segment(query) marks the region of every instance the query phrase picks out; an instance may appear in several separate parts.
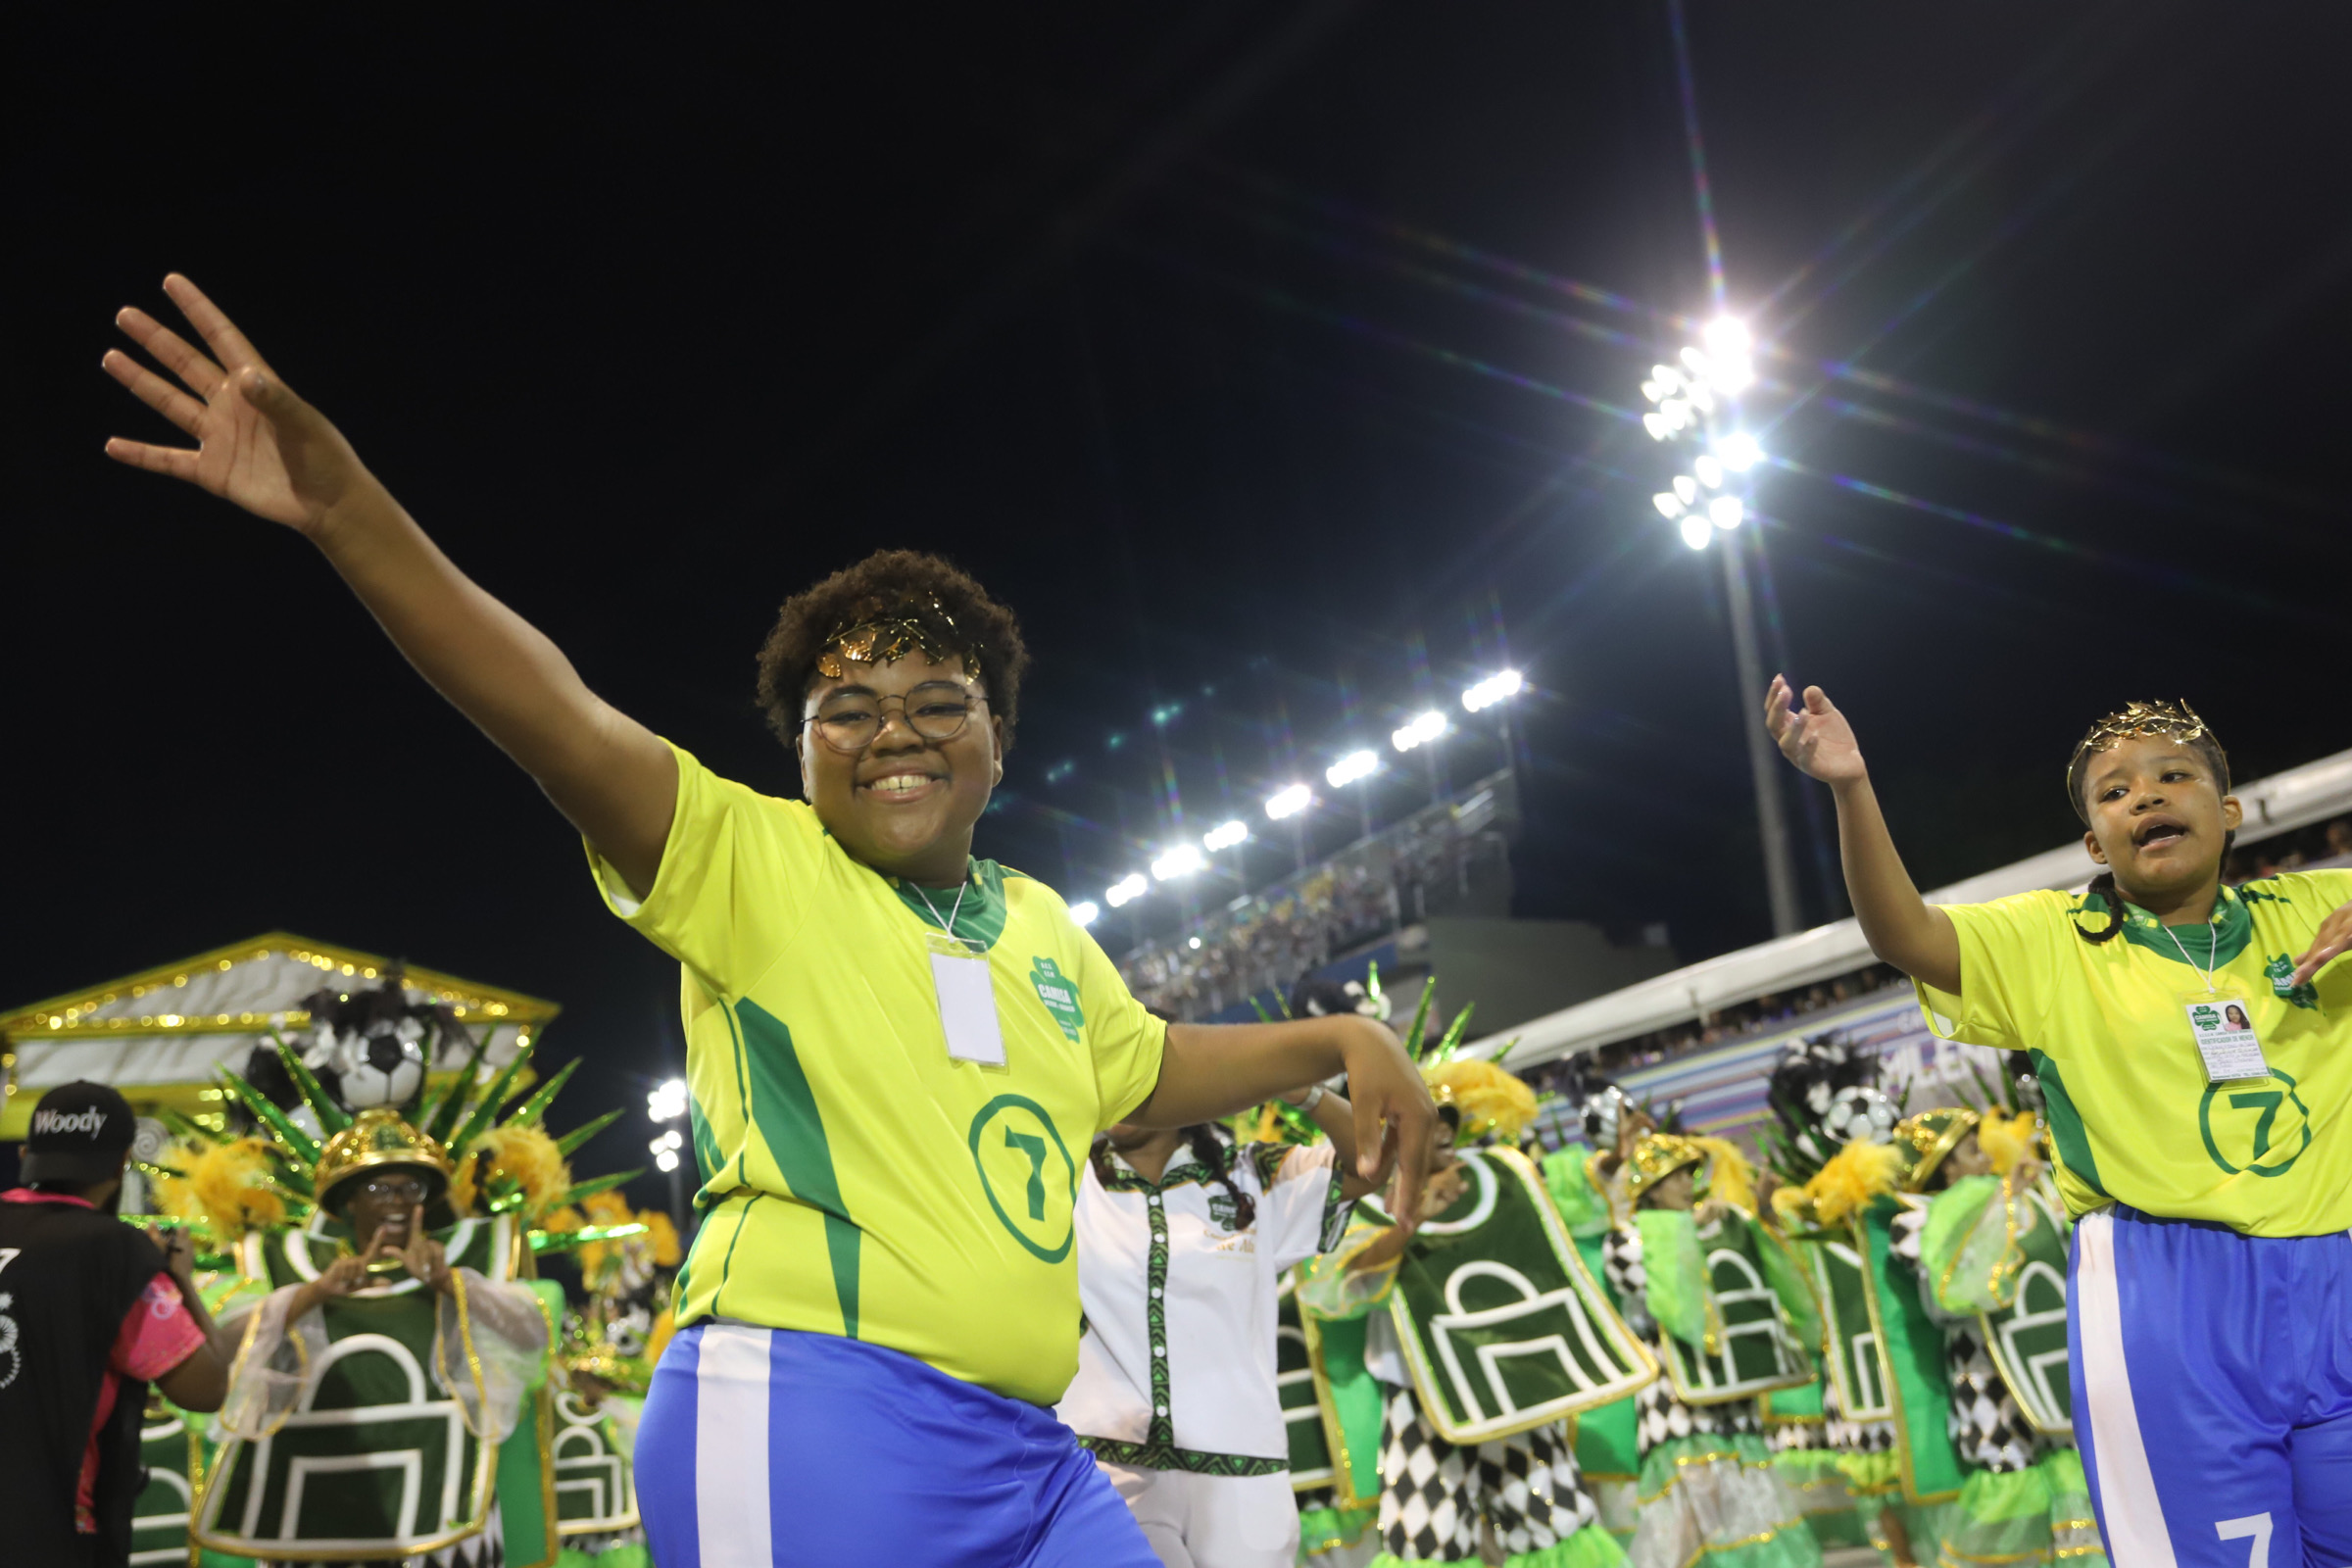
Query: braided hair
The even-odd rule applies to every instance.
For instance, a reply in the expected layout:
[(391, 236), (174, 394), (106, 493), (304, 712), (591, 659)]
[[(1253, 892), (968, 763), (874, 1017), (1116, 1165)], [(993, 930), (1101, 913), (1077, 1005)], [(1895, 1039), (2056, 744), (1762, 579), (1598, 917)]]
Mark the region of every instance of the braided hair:
[[(1255, 1217), (1254, 1199), (1235, 1183), (1232, 1176), (1233, 1151), (1219, 1128), (1214, 1123), (1200, 1123), (1181, 1128), (1181, 1137), (1196, 1160), (1212, 1172), (1212, 1179), (1224, 1188), (1233, 1200), (1236, 1214), (1231, 1229), (1238, 1233), (1253, 1228)], [(1108, 1140), (1097, 1139), (1090, 1155), (1098, 1179), (1107, 1187), (1111, 1179)]]

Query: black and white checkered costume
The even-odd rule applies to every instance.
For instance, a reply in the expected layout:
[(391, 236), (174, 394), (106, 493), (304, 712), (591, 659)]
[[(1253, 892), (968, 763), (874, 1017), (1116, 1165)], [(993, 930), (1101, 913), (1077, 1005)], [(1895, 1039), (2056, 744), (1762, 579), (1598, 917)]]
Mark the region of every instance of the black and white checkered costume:
[(1408, 1389), (1393, 1389), (1386, 1405), (1381, 1468), (1382, 1490), (1378, 1526), (1386, 1552), (1412, 1562), (1479, 1563), (1482, 1519), (1504, 1553), (1513, 1556), (1543, 1550), (1598, 1522), (1598, 1509), (1586, 1490), (1562, 1424), (1553, 1423), (1469, 1447), (1446, 1442), (1423, 1419), (1415, 1393)]
[[(1920, 1280), (1922, 1301), (1930, 1315), (1942, 1327), (1945, 1338), (1944, 1363), (1951, 1402), (1946, 1426), (1964, 1463), (2003, 1474), (2028, 1469), (2054, 1446), (2029, 1423), (1999, 1375), (1982, 1336), (1981, 1324), (1974, 1316), (1950, 1314), (1938, 1306), (1924, 1276)], [(1891, 1220), (1891, 1250), (1917, 1273), (1921, 1271), (1921, 1242), (1929, 1207), (1921, 1203), (1908, 1205)]]
[[(1638, 1393), (1638, 1449), (1644, 1456), (1663, 1443), (1694, 1436), (1756, 1435), (1762, 1430), (1753, 1399), (1700, 1406), (1689, 1405), (1677, 1396), (1669, 1380), (1661, 1376)], [(1603, 1243), (1604, 1272), (1629, 1326), (1658, 1353), (1659, 1328), (1647, 1309), (1647, 1278), (1639, 1231), (1629, 1224), (1612, 1229)]]

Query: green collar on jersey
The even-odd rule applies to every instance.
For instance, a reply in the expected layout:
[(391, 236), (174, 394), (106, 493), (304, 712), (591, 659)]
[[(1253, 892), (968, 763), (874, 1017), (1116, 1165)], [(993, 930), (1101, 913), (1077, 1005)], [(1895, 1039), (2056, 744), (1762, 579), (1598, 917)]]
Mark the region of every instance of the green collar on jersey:
[[(2254, 926), (2245, 902), (2233, 888), (2224, 885), (2219, 892), (2214, 912), (2206, 926), (2191, 925), (2165, 927), (2153, 913), (2126, 902), (2127, 917), (2123, 933), (2125, 940), (2159, 956), (2194, 970), (2221, 969), (2251, 946)], [(2106, 920), (2110, 907), (2102, 895), (2086, 893), (2079, 908), (2079, 915), (2097, 917), (2092, 929)]]
[(1005, 869), (993, 860), (967, 858), (967, 880), (958, 906), (956, 891), (922, 888), (903, 878), (886, 878), (898, 898), (915, 914), (925, 930), (945, 930), (944, 923), (953, 915), (953, 935), (982, 951), (991, 950), (1004, 932), (1007, 913), (1004, 890)]

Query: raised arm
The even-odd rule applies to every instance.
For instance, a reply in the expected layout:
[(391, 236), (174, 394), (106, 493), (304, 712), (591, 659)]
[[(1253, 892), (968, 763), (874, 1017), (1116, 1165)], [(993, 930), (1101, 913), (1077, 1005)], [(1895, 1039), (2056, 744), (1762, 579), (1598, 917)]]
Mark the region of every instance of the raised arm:
[(673, 814), (677, 788), (674, 758), (651, 731), (596, 697), (553, 642), (461, 572), (366, 467), (338, 430), (291, 390), (219, 309), (185, 277), (173, 273), (164, 288), (211, 352), (209, 356), (135, 307), (122, 311), (117, 324), (178, 380), (176, 385), (118, 349), (105, 355), (106, 371), (197, 443), (193, 450), (114, 438), (105, 449), (118, 462), (187, 481), (312, 540), (419, 672), (535, 779), (558, 808), (640, 894), (651, 889)]
[(1766, 725), (1786, 757), (1804, 773), (1829, 785), (1836, 803), (1845, 882), (1863, 933), (1876, 956), (1936, 990), (1957, 994), (1962, 980), (1959, 937), (1948, 914), (1924, 901), (1904, 867), (1884, 819), (1851, 727), (1819, 687), (1807, 687), (1800, 705), (1793, 705), (1787, 677), (1776, 674), (1765, 699)]
[(1148, 1127), (1182, 1127), (1226, 1115), (1344, 1071), (1348, 1075), (1348, 1112), (1353, 1119), (1353, 1169), (1370, 1190), (1397, 1170), (1400, 1208), (1412, 1215), (1427, 1166), (1436, 1113), (1422, 1079), (1395, 1036), (1378, 1022), (1352, 1014), (1336, 1014), (1272, 1023), (1226, 1025), (1174, 1024), (1169, 1027), (1158, 1082), (1152, 1096), (1127, 1118)]

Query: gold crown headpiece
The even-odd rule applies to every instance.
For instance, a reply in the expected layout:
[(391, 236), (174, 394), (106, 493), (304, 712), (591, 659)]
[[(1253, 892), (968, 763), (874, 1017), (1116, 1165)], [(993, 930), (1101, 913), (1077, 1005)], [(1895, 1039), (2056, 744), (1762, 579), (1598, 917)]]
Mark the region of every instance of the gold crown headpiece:
[(2223, 759), (2224, 778), (2219, 782), (2225, 794), (2228, 790), (2227, 756), (2207, 725), (2184, 699), (2177, 703), (2132, 701), (2124, 709), (2096, 720), (2074, 751), (2067, 768), (2067, 793), (2078, 815), (2087, 822), (2089, 816), (2082, 798), (2083, 778), (2090, 758), (2132, 738), (2166, 738), (2184, 745), (2202, 739)]
[(1904, 1164), (1900, 1183), (1906, 1192), (1920, 1193), (1950, 1151), (1978, 1127), (1980, 1117), (1975, 1110), (1957, 1106), (1936, 1108), (1912, 1115), (1897, 1124), (1891, 1140)]
[(819, 673), (830, 679), (846, 679), (848, 662), (886, 663), (916, 650), (937, 662), (960, 662), (968, 675), (979, 679), (980, 667), (976, 652), (964, 646), (956, 623), (934, 593), (922, 592), (895, 596), (874, 595), (858, 601), (827, 636), (814, 663)]
[(1626, 1197), (1628, 1203), (1637, 1203), (1643, 1194), (1676, 1172), (1705, 1162), (1710, 1152), (1696, 1140), (1678, 1134), (1652, 1133), (1641, 1138), (1627, 1157)]
[(370, 1169), (382, 1166), (399, 1166), (416, 1170), (428, 1176), (427, 1206), (437, 1206), (449, 1188), (454, 1167), (439, 1142), (404, 1120), (395, 1109), (380, 1106), (364, 1110), (351, 1124), (324, 1141), (311, 1174), (318, 1205), (333, 1214), (339, 1207), (339, 1189)]

